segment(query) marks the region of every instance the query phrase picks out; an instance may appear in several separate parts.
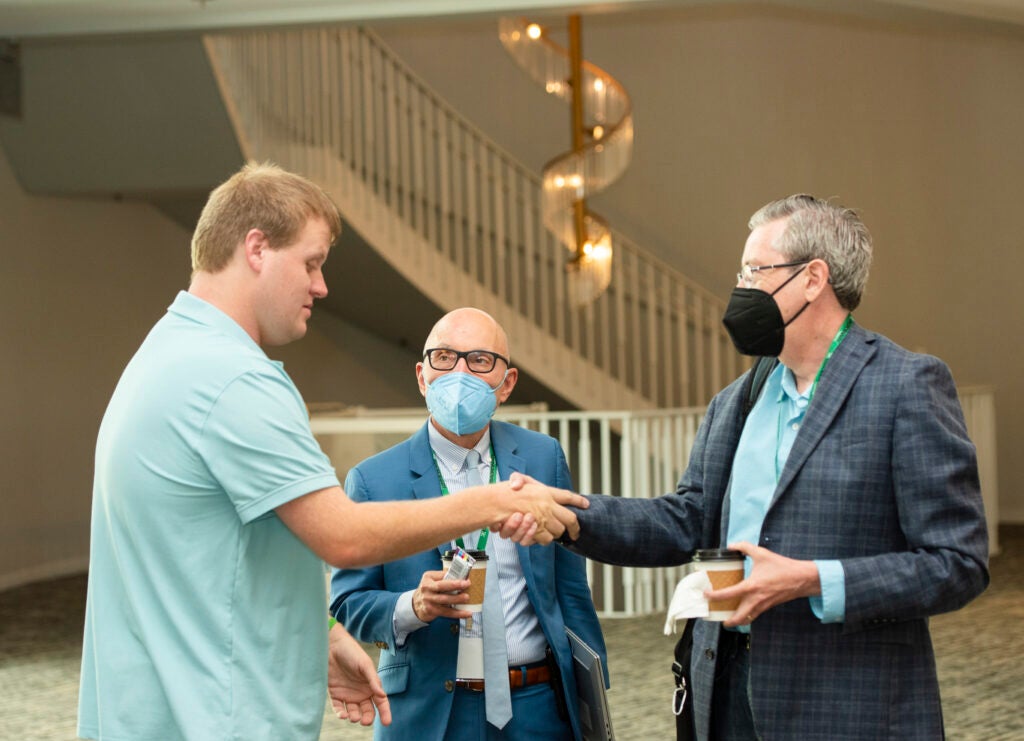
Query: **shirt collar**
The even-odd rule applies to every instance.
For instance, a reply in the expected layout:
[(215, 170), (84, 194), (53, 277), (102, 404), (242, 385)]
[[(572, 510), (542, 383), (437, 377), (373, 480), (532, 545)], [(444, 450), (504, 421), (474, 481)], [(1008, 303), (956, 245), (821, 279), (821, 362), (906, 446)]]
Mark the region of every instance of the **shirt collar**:
[(777, 399), (781, 402), (787, 398), (801, 408), (804, 408), (809, 402), (809, 397), (810, 387), (803, 393), (798, 392), (794, 373), (789, 369), (780, 363), (776, 371), (781, 372), (781, 382), (779, 386)]
[[(464, 468), (469, 449), (460, 446), (444, 437), (437, 429), (432, 422), (428, 420), (428, 437), (429, 443), (441, 468), (451, 473), (456, 473)], [(483, 435), (474, 448), (480, 455), (482, 463), (490, 464), (490, 430), (488, 425)]]
[(212, 304), (186, 291), (180, 291), (173, 302), (168, 308), (169, 312), (212, 328), (224, 334), (246, 343), (262, 353), (262, 349), (237, 322), (224, 312)]

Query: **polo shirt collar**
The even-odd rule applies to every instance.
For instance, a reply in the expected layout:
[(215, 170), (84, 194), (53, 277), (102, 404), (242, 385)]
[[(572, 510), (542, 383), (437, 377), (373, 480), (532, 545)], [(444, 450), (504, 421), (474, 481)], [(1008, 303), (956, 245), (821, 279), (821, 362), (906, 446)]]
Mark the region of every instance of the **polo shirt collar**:
[(233, 319), (214, 305), (185, 291), (180, 291), (173, 302), (168, 308), (168, 312), (209, 327), (249, 345), (263, 353), (262, 349), (242, 327)]
[(799, 409), (805, 408), (809, 402), (809, 396), (810, 388), (803, 393), (798, 392), (795, 379), (794, 373), (789, 369), (780, 363), (776, 370), (781, 372), (781, 382), (778, 389), (778, 402), (784, 401), (788, 398), (792, 403), (796, 404)]

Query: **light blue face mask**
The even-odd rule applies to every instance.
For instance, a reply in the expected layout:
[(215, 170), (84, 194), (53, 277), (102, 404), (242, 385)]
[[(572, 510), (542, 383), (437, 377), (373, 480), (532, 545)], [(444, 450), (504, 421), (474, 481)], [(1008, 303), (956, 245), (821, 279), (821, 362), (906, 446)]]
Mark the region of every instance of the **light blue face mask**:
[(493, 388), (477, 376), (461, 372), (451, 372), (441, 376), (426, 385), (426, 401), (428, 409), (436, 422), (446, 429), (458, 435), (471, 434), (484, 428), (489, 422), (497, 406), (496, 390), (501, 387), (507, 375), (507, 369), (502, 380)]

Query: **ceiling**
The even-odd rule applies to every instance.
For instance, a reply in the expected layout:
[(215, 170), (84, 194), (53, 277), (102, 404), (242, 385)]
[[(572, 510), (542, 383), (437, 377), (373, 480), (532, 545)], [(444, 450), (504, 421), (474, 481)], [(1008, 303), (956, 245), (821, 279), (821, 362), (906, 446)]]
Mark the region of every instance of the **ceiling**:
[[(675, 6), (736, 3), (736, 0), (587, 0), (568, 2), (561, 0), (290, 0), (63, 0), (0, 0), (0, 37), (19, 39), (106, 34), (200, 31), (219, 29), (298, 25), (317, 23), (371, 22), (420, 18), (447, 18), (529, 13), (562, 13), (585, 9), (590, 13)], [(905, 17), (913, 13), (970, 19), (1014, 27), (1024, 27), (1024, 0), (815, 0), (753, 0), (770, 4), (810, 7)]]

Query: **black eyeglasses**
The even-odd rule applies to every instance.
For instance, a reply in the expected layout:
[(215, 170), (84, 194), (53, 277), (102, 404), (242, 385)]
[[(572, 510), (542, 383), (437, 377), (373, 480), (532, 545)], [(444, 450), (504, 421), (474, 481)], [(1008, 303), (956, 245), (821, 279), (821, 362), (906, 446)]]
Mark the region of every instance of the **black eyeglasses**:
[(758, 272), (777, 268), (794, 267), (806, 264), (812, 260), (809, 259), (795, 261), (761, 266), (743, 265), (740, 272), (736, 274), (737, 283), (742, 283), (744, 287), (749, 288), (753, 286), (754, 274)]
[(447, 348), (431, 348), (424, 351), (424, 358), (434, 370), (447, 371), (455, 368), (460, 358), (465, 359), (468, 369), (474, 373), (483, 374), (493, 370), (499, 358), (509, 367), (509, 359), (490, 351), (483, 350), (458, 351)]

